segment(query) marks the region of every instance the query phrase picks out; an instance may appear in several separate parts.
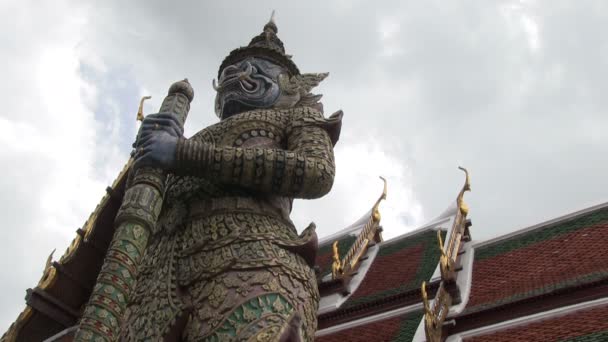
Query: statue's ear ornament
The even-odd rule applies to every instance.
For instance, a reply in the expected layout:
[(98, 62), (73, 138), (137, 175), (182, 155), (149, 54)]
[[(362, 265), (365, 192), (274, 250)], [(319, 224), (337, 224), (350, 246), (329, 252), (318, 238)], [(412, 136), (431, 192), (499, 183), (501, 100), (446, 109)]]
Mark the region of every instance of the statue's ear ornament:
[(310, 91), (315, 87), (319, 85), (330, 73), (304, 73), (306, 74), (297, 75), (292, 78), (297, 78), (299, 93), (300, 91), (300, 98), (297, 104), (299, 106), (305, 106), (314, 107), (319, 101), (322, 97), (322, 94), (312, 94)]
[(279, 86), (283, 94), (287, 96), (296, 98), (296, 106), (314, 106), (321, 99), (322, 95), (318, 94), (312, 94), (310, 91), (317, 86), (330, 74), (328, 73), (308, 73), (289, 77), (287, 74), (281, 74), (278, 80)]
[(293, 76), (299, 80), (299, 83), (303, 90), (308, 93), (315, 87), (319, 85), (329, 74), (328, 71), (324, 73), (307, 73), (299, 75)]

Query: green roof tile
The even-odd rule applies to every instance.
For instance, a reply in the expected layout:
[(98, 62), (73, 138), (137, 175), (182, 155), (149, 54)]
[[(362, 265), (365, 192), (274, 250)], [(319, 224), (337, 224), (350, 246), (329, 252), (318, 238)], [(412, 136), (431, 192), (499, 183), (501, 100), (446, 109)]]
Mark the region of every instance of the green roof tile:
[(399, 331), (393, 340), (393, 341), (397, 342), (404, 341), (412, 341), (423, 315), (423, 311), (418, 311), (407, 314), (402, 321)]
[(608, 331), (599, 331), (601, 332), (596, 332), (594, 333), (581, 336), (579, 336), (572, 338), (559, 341), (561, 342), (603, 342), (608, 341)]
[[(317, 265), (320, 269), (320, 274), (323, 276), (331, 272), (332, 259), (331, 255), (333, 255), (332, 246), (334, 241), (332, 241), (319, 248), (317, 255)], [(356, 239), (356, 236), (348, 235), (341, 237), (338, 241), (338, 253), (341, 261), (343, 259)]]

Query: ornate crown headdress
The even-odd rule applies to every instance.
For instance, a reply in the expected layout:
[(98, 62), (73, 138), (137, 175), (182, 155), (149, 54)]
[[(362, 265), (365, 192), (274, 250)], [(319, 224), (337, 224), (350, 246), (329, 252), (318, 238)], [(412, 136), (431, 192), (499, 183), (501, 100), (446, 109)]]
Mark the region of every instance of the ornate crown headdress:
[(274, 12), (273, 10), (270, 20), (263, 28), (263, 32), (253, 38), (247, 46), (238, 48), (231, 51), (229, 55), (224, 59), (219, 68), (218, 75), (218, 79), (221, 73), (224, 68), (248, 57), (260, 57), (271, 61), (286, 68), (292, 77), (301, 74), (296, 64), (291, 60), (291, 55), (287, 55), (282, 41), (277, 37), (278, 29), (274, 20)]

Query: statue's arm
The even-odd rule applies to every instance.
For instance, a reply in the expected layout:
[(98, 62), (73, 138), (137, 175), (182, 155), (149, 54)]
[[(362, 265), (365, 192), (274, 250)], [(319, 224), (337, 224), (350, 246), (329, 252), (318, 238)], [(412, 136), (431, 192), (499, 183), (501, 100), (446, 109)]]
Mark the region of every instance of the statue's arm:
[(333, 184), (335, 172), (333, 145), (327, 131), (319, 122), (323, 120), (322, 114), (312, 110), (308, 115), (317, 116), (303, 120), (296, 120), (295, 124), (288, 129), (287, 149), (279, 149), (258, 147), (244, 148), (224, 146), (215, 146), (211, 144), (182, 138), (178, 141), (176, 154), (177, 168), (178, 172), (205, 177), (224, 184), (241, 186), (256, 191), (300, 198), (318, 198), (329, 192)]

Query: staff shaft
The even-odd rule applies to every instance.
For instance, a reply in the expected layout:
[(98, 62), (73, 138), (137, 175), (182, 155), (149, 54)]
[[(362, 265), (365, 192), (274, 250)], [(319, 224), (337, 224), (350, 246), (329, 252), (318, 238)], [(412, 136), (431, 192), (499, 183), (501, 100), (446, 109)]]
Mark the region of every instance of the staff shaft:
[[(129, 301), (129, 296), (135, 284), (141, 260), (146, 248), (150, 234), (158, 219), (162, 207), (166, 173), (162, 170), (148, 167), (144, 167), (136, 170), (130, 186), (126, 191), (115, 221), (115, 232), (88, 303), (81, 319), (74, 341), (80, 342), (89, 341), (117, 341), (119, 334), (123, 316)], [(193, 90), (187, 80), (174, 83), (171, 87), (160, 108), (159, 113), (171, 113), (183, 124), (186, 120), (193, 96)]]

